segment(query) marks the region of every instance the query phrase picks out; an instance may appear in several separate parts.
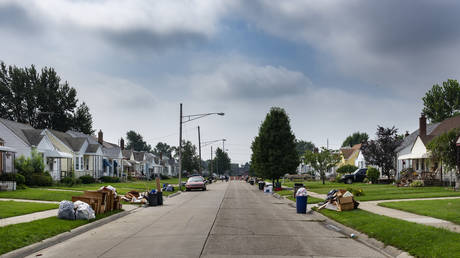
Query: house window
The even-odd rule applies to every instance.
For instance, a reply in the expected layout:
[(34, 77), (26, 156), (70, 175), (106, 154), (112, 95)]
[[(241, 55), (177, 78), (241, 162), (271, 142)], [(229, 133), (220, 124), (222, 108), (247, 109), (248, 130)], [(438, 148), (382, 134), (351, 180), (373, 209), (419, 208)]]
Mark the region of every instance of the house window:
[(424, 171), (425, 169), (425, 161), (423, 158), (421, 161), (421, 170)]
[(75, 170), (79, 170), (79, 162), (80, 164), (79, 160), (80, 161), (79, 157), (76, 157), (75, 160)]
[(83, 158), (84, 157), (80, 157), (80, 170), (83, 170), (84, 169)]
[(89, 170), (89, 157), (85, 157), (85, 160), (86, 170)]
[(416, 160), (416, 169), (418, 172), (419, 168), (419, 160)]

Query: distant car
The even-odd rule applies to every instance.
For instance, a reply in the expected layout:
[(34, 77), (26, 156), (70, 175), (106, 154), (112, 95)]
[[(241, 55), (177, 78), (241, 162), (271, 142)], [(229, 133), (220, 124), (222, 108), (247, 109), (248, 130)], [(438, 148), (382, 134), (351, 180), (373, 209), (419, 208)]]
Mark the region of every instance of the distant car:
[(363, 182), (364, 178), (366, 178), (366, 176), (367, 168), (361, 168), (359, 169), (358, 169), (354, 172), (351, 174), (345, 175), (339, 180), (342, 182), (348, 184), (350, 184), (354, 182)]
[(206, 191), (206, 183), (203, 177), (199, 176), (193, 176), (188, 179), (185, 185), (186, 189), (186, 191), (189, 191), (193, 189), (200, 189), (204, 191)]

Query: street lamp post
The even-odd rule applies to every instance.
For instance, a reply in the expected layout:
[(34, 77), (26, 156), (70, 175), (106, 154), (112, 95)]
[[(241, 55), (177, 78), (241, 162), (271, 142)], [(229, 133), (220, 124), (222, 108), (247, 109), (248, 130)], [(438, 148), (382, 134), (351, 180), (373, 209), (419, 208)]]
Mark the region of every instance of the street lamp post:
[[(207, 113), (192, 115), (183, 115), (183, 107), (181, 102), (180, 105), (180, 122), (179, 143), (179, 190), (181, 190), (181, 186), (182, 166), (182, 124), (198, 119), (202, 118), (206, 116), (215, 114), (218, 115), (222, 116), (225, 114), (222, 112)], [(183, 120), (186, 119), (185, 121)], [(201, 159), (200, 162), (201, 163)], [(200, 165), (201, 168), (201, 164)]]
[(198, 126), (198, 134), (199, 150), (199, 174), (202, 175), (201, 160), (201, 147), (200, 132), (200, 126)]

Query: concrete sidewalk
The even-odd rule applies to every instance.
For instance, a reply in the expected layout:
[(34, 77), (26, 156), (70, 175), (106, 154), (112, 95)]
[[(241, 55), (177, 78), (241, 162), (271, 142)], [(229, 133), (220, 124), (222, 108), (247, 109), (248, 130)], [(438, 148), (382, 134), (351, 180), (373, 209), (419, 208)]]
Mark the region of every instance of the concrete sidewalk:
[[(460, 225), (458, 225), (448, 221), (427, 216), (419, 215), (412, 213), (390, 208), (378, 206), (379, 203), (390, 202), (418, 201), (429, 200), (460, 199), (460, 197), (436, 197), (432, 198), (425, 198), (403, 199), (387, 200), (365, 201), (360, 202), (359, 208), (366, 211), (376, 214), (390, 217), (420, 224), (446, 229), (455, 232), (460, 233)], [(315, 193), (308, 190), (309, 195), (316, 198), (325, 199), (327, 195)]]

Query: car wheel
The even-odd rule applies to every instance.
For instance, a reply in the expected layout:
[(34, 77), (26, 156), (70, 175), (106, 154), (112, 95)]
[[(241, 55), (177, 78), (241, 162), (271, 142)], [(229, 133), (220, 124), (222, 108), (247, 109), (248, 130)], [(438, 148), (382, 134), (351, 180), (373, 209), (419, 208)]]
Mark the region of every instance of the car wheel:
[(204, 188), (201, 190), (206, 191), (206, 187), (202, 187)]
[(188, 188), (186, 188), (186, 191), (190, 191), (190, 189)]
[(354, 181), (350, 178), (346, 180), (347, 185), (348, 184), (352, 184), (353, 182)]

